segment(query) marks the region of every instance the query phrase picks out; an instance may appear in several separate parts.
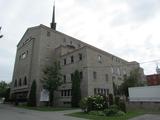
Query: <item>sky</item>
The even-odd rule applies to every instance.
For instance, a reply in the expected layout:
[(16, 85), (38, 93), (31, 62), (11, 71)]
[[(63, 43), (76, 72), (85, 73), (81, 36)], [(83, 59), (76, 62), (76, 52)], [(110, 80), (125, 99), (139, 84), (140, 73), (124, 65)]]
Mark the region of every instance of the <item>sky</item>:
[[(160, 0), (56, 0), (56, 14), (57, 30), (94, 46), (115, 55), (128, 61), (137, 61), (144, 70), (145, 75), (152, 74), (156, 73), (155, 69), (158, 64), (160, 67), (160, 53), (159, 55), (160, 47)], [(0, 26), (2, 26), (0, 33), (4, 35), (4, 37), (0, 39), (0, 80), (4, 80), (10, 82), (12, 78), (16, 52), (16, 46), (29, 26), (31, 27), (43, 24), (49, 27), (51, 22), (52, 16), (53, 6), (54, 0), (0, 0)]]

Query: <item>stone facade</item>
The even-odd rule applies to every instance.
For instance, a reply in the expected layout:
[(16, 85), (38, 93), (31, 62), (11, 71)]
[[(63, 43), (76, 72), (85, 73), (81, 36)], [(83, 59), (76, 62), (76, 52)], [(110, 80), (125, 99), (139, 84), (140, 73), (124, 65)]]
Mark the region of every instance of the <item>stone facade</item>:
[[(17, 46), (17, 50), (15, 63), (13, 75), (11, 91), (11, 95), (16, 97), (18, 99), (25, 100), (28, 96), (33, 79), (36, 80), (37, 86), (37, 105), (41, 105), (40, 98), (40, 93), (43, 89), (41, 81), (43, 76), (43, 70), (46, 66), (51, 64), (54, 60), (60, 61), (63, 78), (64, 83), (61, 85), (55, 93), (55, 103), (60, 106), (70, 106), (71, 98), (71, 78), (72, 74), (75, 70), (79, 70), (81, 74), (82, 79), (81, 84), (81, 89), (82, 97), (93, 95), (100, 93), (106, 94), (113, 93), (113, 81), (116, 85), (120, 85), (123, 81), (123, 76), (128, 75), (130, 71), (141, 66), (136, 62), (129, 62), (99, 49), (85, 43), (72, 37), (66, 35), (62, 33), (42, 25), (34, 27), (28, 29)], [(141, 72), (143, 78), (143, 69)]]

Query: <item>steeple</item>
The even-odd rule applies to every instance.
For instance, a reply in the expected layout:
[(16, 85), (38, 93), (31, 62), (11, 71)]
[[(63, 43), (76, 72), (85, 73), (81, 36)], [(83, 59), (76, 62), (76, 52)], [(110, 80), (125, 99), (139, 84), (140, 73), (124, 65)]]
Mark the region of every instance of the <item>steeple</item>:
[(158, 63), (156, 69), (157, 74), (160, 74), (160, 68), (158, 67)]
[(50, 24), (52, 29), (55, 30), (56, 30), (55, 15), (55, 2), (54, 0), (53, 10), (52, 23)]

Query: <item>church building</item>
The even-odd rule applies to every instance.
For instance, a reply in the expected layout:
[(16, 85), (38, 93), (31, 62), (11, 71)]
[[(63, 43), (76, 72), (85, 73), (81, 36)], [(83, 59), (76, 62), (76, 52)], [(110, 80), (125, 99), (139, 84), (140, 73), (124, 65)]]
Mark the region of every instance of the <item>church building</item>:
[(113, 93), (113, 82), (117, 86), (122, 85), (124, 75), (129, 75), (130, 71), (140, 67), (142, 78), (143, 80), (144, 75), (143, 70), (140, 66), (138, 62), (129, 62), (121, 58), (104, 51), (86, 43), (82, 41), (67, 35), (56, 30), (55, 15), (55, 5), (53, 8), (53, 16), (52, 20), (51, 27), (48, 27), (44, 25), (35, 26), (27, 29), (17, 46), (17, 49), (13, 74), (11, 89), (11, 96), (13, 96), (17, 99), (23, 101), (27, 100), (30, 92), (32, 81), (35, 80), (37, 84), (37, 92), (36, 90), (37, 104), (38, 106), (43, 105), (43, 101), (41, 101), (41, 93), (43, 90), (43, 86), (41, 81), (43, 77), (43, 72), (44, 68), (48, 65), (52, 65), (53, 61), (57, 60), (60, 62), (63, 84), (59, 87), (55, 93), (54, 103), (58, 106), (71, 106), (71, 92), (72, 84), (71, 79), (73, 74), (75, 70), (79, 70), (81, 77), (81, 96), (83, 97), (90, 96), (98, 94), (103, 94), (107, 96), (109, 93)]

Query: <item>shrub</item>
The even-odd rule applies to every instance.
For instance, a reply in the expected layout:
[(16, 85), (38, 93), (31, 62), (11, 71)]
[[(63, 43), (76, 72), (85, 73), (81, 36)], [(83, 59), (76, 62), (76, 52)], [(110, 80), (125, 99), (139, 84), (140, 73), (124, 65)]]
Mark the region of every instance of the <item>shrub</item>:
[(120, 102), (120, 97), (119, 96), (115, 96), (115, 103), (118, 107)]
[(117, 114), (119, 110), (118, 111), (118, 106), (116, 105), (113, 105), (109, 106), (109, 108), (104, 110), (105, 115), (108, 116), (112, 116)]
[(106, 97), (99, 95), (96, 96), (91, 96), (84, 98), (80, 101), (80, 105), (81, 109), (85, 112), (88, 112), (94, 110), (102, 110), (108, 107), (107, 104), (108, 106)]
[(88, 112), (88, 107), (87, 100), (89, 99), (85, 98), (83, 100), (82, 98), (79, 104), (79, 105), (83, 112)]
[(126, 113), (126, 105), (124, 101), (120, 101), (119, 105), (119, 109), (124, 112)]
[(117, 116), (121, 116), (125, 115), (125, 112), (121, 111), (118, 111), (117, 114)]

